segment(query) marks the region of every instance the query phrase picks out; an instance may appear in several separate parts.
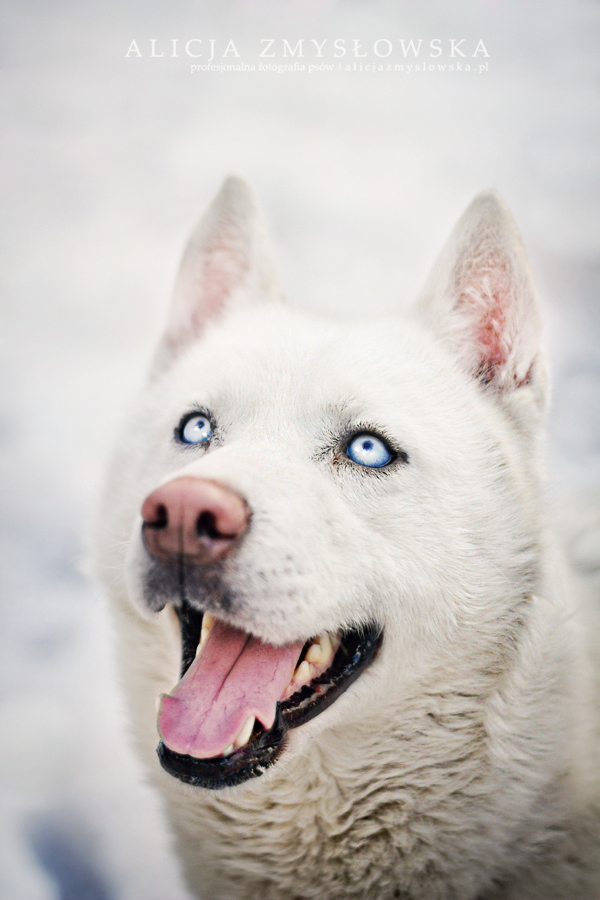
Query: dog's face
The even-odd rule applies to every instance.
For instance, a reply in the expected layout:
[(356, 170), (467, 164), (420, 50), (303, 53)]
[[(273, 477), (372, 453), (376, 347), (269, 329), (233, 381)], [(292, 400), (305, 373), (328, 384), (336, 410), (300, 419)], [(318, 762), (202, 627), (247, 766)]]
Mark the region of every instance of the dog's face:
[(342, 721), (351, 723), (401, 696), (434, 670), (470, 671), (470, 658), (496, 664), (537, 569), (530, 476), (544, 391), (544, 371), (538, 345), (538, 316), (519, 242), (508, 215), (494, 197), (481, 198), (467, 211), (435, 271), (415, 317), (341, 325), (294, 313), (279, 301), (261, 225), (246, 186), (230, 180), (192, 240), (182, 266), (171, 319), (149, 386), (128, 421), (125, 445), (116, 462), (105, 515), (104, 564), (118, 574), (116, 587), (141, 617), (177, 616), (182, 635), (182, 681), (163, 702), (159, 718), (162, 766), (181, 779), (205, 787), (232, 785), (260, 774), (297, 740), (289, 732), (315, 733)]

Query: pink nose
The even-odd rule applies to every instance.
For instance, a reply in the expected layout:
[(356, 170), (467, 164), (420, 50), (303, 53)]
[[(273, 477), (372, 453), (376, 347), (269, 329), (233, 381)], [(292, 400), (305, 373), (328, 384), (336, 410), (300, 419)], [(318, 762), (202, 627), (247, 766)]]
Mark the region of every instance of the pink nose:
[(183, 476), (165, 484), (150, 494), (143, 503), (141, 513), (144, 521), (143, 536), (148, 552), (157, 559), (165, 561), (181, 556), (191, 565), (202, 565), (218, 561), (226, 556), (239, 541), (248, 529), (250, 518), (249, 509), (243, 497), (228, 487), (219, 483), (191, 476)]

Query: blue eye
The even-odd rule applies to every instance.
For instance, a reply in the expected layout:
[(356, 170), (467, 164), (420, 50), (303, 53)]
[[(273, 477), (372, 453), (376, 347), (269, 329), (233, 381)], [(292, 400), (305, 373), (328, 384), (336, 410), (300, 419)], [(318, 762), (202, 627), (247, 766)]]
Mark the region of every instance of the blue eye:
[(346, 451), (347, 456), (355, 463), (362, 466), (374, 468), (379, 468), (388, 464), (392, 459), (392, 453), (384, 442), (373, 434), (364, 433), (355, 436), (348, 445)]
[(190, 444), (200, 444), (209, 442), (212, 435), (212, 430), (209, 420), (203, 415), (196, 414), (191, 416), (184, 422), (180, 428), (180, 435), (183, 442)]

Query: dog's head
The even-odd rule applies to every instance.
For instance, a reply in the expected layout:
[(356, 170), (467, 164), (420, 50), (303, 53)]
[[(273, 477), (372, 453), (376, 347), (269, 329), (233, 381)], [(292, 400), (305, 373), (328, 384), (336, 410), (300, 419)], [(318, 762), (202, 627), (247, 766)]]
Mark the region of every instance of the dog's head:
[(449, 679), (500, 666), (523, 606), (537, 582), (537, 443), (547, 380), (540, 345), (540, 316), (520, 239), (505, 207), (493, 193), (476, 198), (458, 224), (411, 316), (344, 324), (318, 320), (288, 309), (281, 299), (265, 228), (252, 193), (238, 178), (228, 180), (188, 244), (176, 285), (169, 323), (156, 356), (148, 386), (128, 422), (122, 450), (116, 455), (103, 515), (101, 563), (122, 603), (155, 622), (176, 616), (182, 636), (181, 681), (161, 703), (159, 754), (164, 767), (182, 780), (209, 787), (231, 785), (262, 773), (296, 737), (368, 717), (373, 707), (391, 704), (434, 671)]

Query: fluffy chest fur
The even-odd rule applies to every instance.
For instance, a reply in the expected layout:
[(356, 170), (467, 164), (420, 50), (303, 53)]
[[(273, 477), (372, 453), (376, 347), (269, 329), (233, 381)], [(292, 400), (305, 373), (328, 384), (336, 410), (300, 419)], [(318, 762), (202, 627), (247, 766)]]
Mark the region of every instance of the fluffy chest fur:
[[(292, 733), (290, 759), (244, 787), (213, 793), (181, 785), (155, 767), (154, 698), (169, 686), (176, 668), (176, 644), (171, 623), (164, 617), (146, 626), (147, 638), (124, 628), (129, 613), (117, 607), (130, 703), (138, 744), (166, 801), (188, 880), (200, 897), (231, 900), (256, 896), (268, 898), (341, 898), (508, 898), (517, 885), (515, 897), (563, 897), (566, 883), (576, 896), (593, 898), (597, 827), (594, 812), (574, 801), (577, 792), (569, 774), (577, 738), (577, 718), (565, 689), (547, 692), (549, 681), (560, 682), (574, 662), (547, 622), (547, 603), (538, 600), (528, 608), (511, 662), (483, 672), (459, 661), (440, 660), (438, 683), (420, 684), (395, 704), (373, 696), (371, 713), (312, 738)], [(447, 683), (450, 668), (455, 672), (453, 689)], [(571, 870), (567, 860), (581, 860)]]

